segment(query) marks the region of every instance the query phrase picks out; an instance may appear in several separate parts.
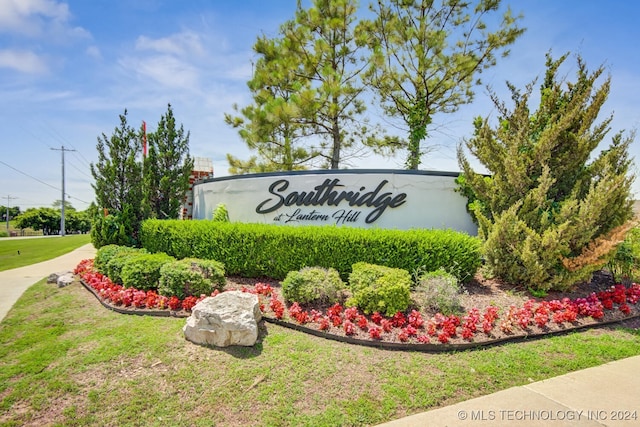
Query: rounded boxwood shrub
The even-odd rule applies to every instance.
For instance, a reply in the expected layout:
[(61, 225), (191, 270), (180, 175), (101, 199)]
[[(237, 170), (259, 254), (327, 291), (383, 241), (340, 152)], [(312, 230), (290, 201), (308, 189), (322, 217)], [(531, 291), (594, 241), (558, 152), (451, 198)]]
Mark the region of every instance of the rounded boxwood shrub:
[(160, 278), (158, 292), (162, 295), (170, 297), (175, 296), (181, 299), (191, 296), (209, 295), (215, 290), (223, 291), (226, 284), (224, 265), (217, 261), (192, 258), (188, 258), (168, 263), (163, 266), (160, 271)]
[(162, 266), (175, 260), (176, 259), (164, 253), (155, 253), (153, 254), (141, 254), (131, 258), (126, 261), (121, 271), (122, 283), (125, 288), (133, 288), (141, 290), (157, 290), (160, 277), (160, 271)]
[(282, 290), (284, 298), (288, 301), (304, 304), (314, 302), (332, 304), (338, 301), (342, 297), (341, 293), (345, 288), (345, 284), (341, 279), (338, 271), (332, 268), (327, 269), (320, 267), (306, 267), (298, 271), (289, 272), (286, 277), (282, 282)]
[(123, 267), (132, 259), (149, 253), (146, 249), (140, 249), (124, 246), (118, 246), (120, 250), (114, 250), (115, 253), (111, 255), (106, 263), (106, 268), (104, 272), (99, 270), (102, 274), (106, 274), (110, 278), (112, 282), (123, 285), (122, 276), (121, 276)]
[(354, 296), (347, 301), (347, 305), (355, 305), (365, 313), (370, 314), (377, 311), (391, 317), (399, 311), (404, 311), (409, 307), (411, 300), (410, 290), (412, 283), (411, 275), (405, 270), (360, 262), (353, 265), (352, 272), (349, 277), (349, 284)]
[(118, 245), (114, 244), (104, 246), (100, 247), (97, 251), (94, 260), (94, 268), (99, 272), (103, 274), (108, 275), (108, 264), (111, 259), (118, 254), (126, 252), (131, 253), (139, 251), (138, 249), (131, 247)]

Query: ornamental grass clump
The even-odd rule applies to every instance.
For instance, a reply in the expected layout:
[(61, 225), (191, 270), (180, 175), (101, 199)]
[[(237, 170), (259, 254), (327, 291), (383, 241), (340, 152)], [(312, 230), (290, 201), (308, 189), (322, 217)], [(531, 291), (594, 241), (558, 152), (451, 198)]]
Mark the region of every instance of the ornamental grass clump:
[(343, 295), (342, 291), (347, 287), (341, 279), (337, 270), (330, 268), (328, 269), (320, 267), (306, 267), (298, 271), (289, 272), (286, 277), (282, 282), (282, 289), (283, 295), (287, 301), (296, 302), (303, 304), (314, 302), (332, 304), (341, 300)]
[(412, 297), (417, 306), (425, 310), (435, 311), (447, 315), (459, 313), (462, 309), (460, 299), (461, 288), (456, 277), (449, 273), (444, 269), (440, 269), (435, 271), (422, 274), (419, 278), (416, 286), (412, 293)]
[(198, 297), (202, 295), (209, 295), (216, 290), (223, 291), (226, 284), (225, 272), (224, 265), (217, 261), (192, 258), (188, 258), (177, 261), (164, 264), (160, 270), (160, 276), (158, 290), (159, 294), (165, 296), (170, 297), (174, 296), (182, 299), (191, 296)]

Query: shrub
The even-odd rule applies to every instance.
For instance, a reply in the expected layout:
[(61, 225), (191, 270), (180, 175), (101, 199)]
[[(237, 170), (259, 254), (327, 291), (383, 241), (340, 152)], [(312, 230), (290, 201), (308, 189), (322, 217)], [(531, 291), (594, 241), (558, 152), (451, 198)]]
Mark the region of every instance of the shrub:
[(331, 268), (328, 269), (319, 267), (307, 267), (297, 271), (289, 272), (286, 277), (282, 282), (282, 291), (286, 300), (293, 302), (305, 303), (318, 302), (332, 304), (338, 301), (341, 296), (341, 291), (345, 289), (345, 285), (337, 271)]
[(129, 260), (148, 253), (145, 249), (138, 249), (124, 246), (120, 246), (121, 250), (116, 250), (108, 260), (106, 264), (106, 272), (101, 272), (107, 275), (114, 283), (123, 284), (121, 273), (123, 268)]
[(214, 210), (212, 216), (212, 221), (221, 222), (228, 222), (230, 221), (228, 211), (225, 204), (218, 204)]
[(108, 275), (107, 265), (112, 258), (116, 255), (123, 252), (127, 252), (131, 253), (136, 251), (136, 249), (127, 246), (123, 246), (114, 244), (111, 244), (100, 247), (97, 251), (94, 260), (94, 268), (99, 272), (103, 274)]
[(140, 226), (140, 222), (137, 218), (131, 205), (126, 204), (123, 211), (118, 213), (105, 216), (101, 213), (96, 212), (92, 218), (91, 235), (91, 240), (95, 248), (100, 248), (104, 246), (112, 244), (135, 247), (139, 245), (136, 237)]
[(429, 271), (444, 266), (463, 282), (473, 277), (480, 265), (480, 240), (464, 233), (448, 230), (415, 229), (411, 230), (369, 229), (329, 226), (303, 226), (289, 227), (277, 225), (233, 223), (208, 221), (148, 220), (143, 223), (141, 237), (143, 246), (151, 252), (164, 252), (180, 259), (189, 257), (218, 260), (224, 263), (227, 274), (255, 277), (268, 276), (282, 281), (290, 271), (297, 271), (308, 266), (319, 266), (337, 269), (343, 280), (347, 279), (354, 263), (363, 262), (414, 271), (423, 266)]
[(147, 254), (145, 253), (128, 259), (124, 264), (121, 271), (122, 284), (126, 288), (135, 288), (141, 290), (156, 290), (159, 284), (161, 267), (168, 263), (176, 259), (164, 253)]
[(555, 60), (548, 53), (544, 80), (540, 87), (539, 106), (535, 111), (529, 104), (535, 83), (528, 84), (523, 92), (509, 86), (514, 104), (512, 111), (492, 93), (492, 97), (499, 112), (499, 122), (491, 127), (488, 119), (476, 118), (474, 136), (466, 141), (467, 148), (491, 175), (475, 173), (460, 146), (458, 160), (464, 173), (461, 191), (470, 198), (469, 208), (478, 224), (487, 266), (494, 275), (508, 282), (527, 285), (532, 291), (567, 290), (579, 282), (587, 280), (607, 263), (617, 244), (622, 241), (632, 215), (631, 188), (634, 178), (628, 151), (635, 135), (614, 134), (609, 147), (602, 147), (601, 143), (609, 129), (611, 116), (598, 123), (598, 114), (609, 93), (611, 79), (606, 77), (601, 86), (596, 85), (605, 70), (602, 66), (590, 73), (582, 59), (578, 58), (576, 82), (569, 82), (559, 75), (559, 70), (568, 55)]
[(405, 270), (360, 262), (353, 265), (352, 272), (349, 276), (349, 283), (353, 296), (346, 305), (356, 305), (365, 313), (370, 314), (377, 311), (390, 317), (399, 311), (405, 311), (410, 305), (410, 289), (412, 282), (410, 274)]
[(158, 291), (160, 294), (169, 297), (174, 296), (183, 299), (189, 296), (194, 296), (198, 297), (203, 294), (209, 295), (215, 290), (223, 291), (226, 284), (224, 265), (218, 261), (190, 258), (164, 264), (160, 270), (160, 277)]
[(420, 308), (439, 312), (446, 315), (455, 314), (461, 310), (460, 297), (460, 287), (457, 278), (443, 269), (440, 269), (435, 271), (422, 274), (419, 279), (417, 285), (412, 294), (413, 300)]
[(636, 281), (640, 279), (640, 228), (633, 228), (627, 235), (623, 243), (617, 247), (615, 254), (607, 265), (608, 270), (612, 273), (616, 282), (620, 282), (628, 284)]

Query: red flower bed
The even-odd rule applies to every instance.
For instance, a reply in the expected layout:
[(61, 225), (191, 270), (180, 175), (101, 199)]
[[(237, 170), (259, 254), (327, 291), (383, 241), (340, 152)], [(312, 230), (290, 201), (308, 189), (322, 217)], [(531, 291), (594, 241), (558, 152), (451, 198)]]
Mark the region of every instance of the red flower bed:
[[(640, 284), (633, 284), (629, 287), (619, 284), (602, 291), (592, 293), (585, 297), (556, 299), (537, 301), (532, 299), (525, 301), (521, 307), (513, 305), (502, 311), (493, 305), (483, 308), (473, 307), (463, 316), (436, 314), (427, 318), (419, 311), (398, 312), (393, 317), (386, 317), (377, 312), (367, 316), (355, 307), (345, 308), (337, 303), (325, 309), (306, 308), (295, 302), (287, 306), (276, 288), (260, 282), (252, 286), (241, 286), (239, 290), (256, 294), (260, 299), (260, 307), (265, 317), (319, 331), (327, 334), (378, 342), (393, 342), (421, 344), (479, 343), (495, 341), (506, 337), (525, 336), (566, 330), (607, 320), (622, 320), (627, 317), (638, 315), (637, 303), (640, 299)], [(140, 310), (144, 309), (182, 311), (186, 314), (207, 295), (186, 297), (183, 301), (175, 297), (168, 298), (151, 291), (146, 292), (120, 286), (111, 282), (109, 278), (95, 271), (92, 260), (83, 260), (74, 271), (104, 301), (114, 306)], [(218, 290), (211, 295), (218, 295)]]

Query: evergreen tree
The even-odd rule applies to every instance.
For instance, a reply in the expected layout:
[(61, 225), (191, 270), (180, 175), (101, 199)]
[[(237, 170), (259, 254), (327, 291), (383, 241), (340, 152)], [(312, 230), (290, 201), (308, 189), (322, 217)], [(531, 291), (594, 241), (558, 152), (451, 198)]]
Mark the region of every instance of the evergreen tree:
[(189, 154), (189, 132), (185, 132), (182, 125), (177, 129), (172, 107), (168, 103), (167, 112), (161, 118), (155, 131), (148, 134), (149, 147), (147, 156), (144, 161), (144, 200), (146, 217), (165, 219), (177, 219), (179, 215), (179, 209), (185, 199), (186, 192), (189, 187), (189, 177), (193, 167), (193, 160)]
[[(227, 158), (230, 165), (230, 173), (238, 174), (286, 170), (287, 171), (305, 169), (304, 164), (321, 154), (304, 145), (304, 129), (300, 118), (314, 103), (309, 81), (299, 78), (293, 69), (279, 60), (285, 47), (281, 39), (269, 39), (263, 36), (254, 44), (254, 51), (261, 56), (255, 65), (253, 77), (248, 84), (254, 102), (240, 111), (242, 116), (225, 115), (225, 121), (232, 126), (239, 129), (239, 134), (251, 150), (258, 152), (258, 156), (253, 156), (246, 162), (227, 154)], [(233, 107), (238, 112), (238, 107)]]
[(227, 122), (241, 129), (241, 135), (251, 148), (259, 152), (255, 161), (242, 162), (230, 157), (236, 169), (245, 170), (249, 168), (291, 170), (303, 168), (321, 158), (321, 166), (336, 169), (351, 159), (363, 155), (367, 149), (383, 152), (396, 146), (396, 139), (380, 137), (382, 129), (370, 127), (364, 115), (365, 105), (361, 98), (365, 87), (358, 78), (368, 64), (361, 53), (364, 42), (356, 30), (357, 0), (313, 0), (310, 8), (305, 10), (299, 0), (294, 18), (281, 26), (279, 39), (259, 38), (254, 50), (260, 55), (250, 86), (255, 104), (240, 111), (244, 117), (240, 119), (227, 116)]
[(474, 172), (460, 147), (457, 155), (464, 174), (461, 181), (463, 192), (470, 197), (470, 210), (478, 222), (488, 267), (495, 275), (509, 282), (527, 284), (533, 291), (566, 290), (580, 281), (589, 279), (592, 273), (604, 265), (631, 225), (632, 211), (630, 187), (634, 178), (630, 173), (631, 161), (628, 156), (628, 148), (635, 135), (614, 134), (611, 144), (597, 155), (593, 154), (609, 131), (612, 116), (597, 124), (597, 117), (609, 94), (610, 76), (598, 87), (597, 82), (602, 75), (603, 67), (590, 73), (581, 57), (577, 59), (577, 77), (575, 82), (566, 82), (558, 78), (558, 69), (566, 60), (567, 54), (556, 60), (547, 54), (545, 79), (540, 87), (540, 105), (534, 112), (529, 111), (529, 101), (536, 81), (529, 83), (523, 93), (508, 83), (514, 105), (511, 110), (492, 93), (492, 99), (499, 113), (499, 123), (494, 129), (488, 119), (476, 118), (474, 136), (466, 142), (467, 148), (491, 174), (487, 177)]
[(504, 57), (508, 54), (506, 47), (514, 42), (525, 30), (518, 27), (509, 10), (503, 15), (499, 28), (493, 32), (489, 30), (485, 20), (496, 14), (500, 5), (500, 0), (480, 0), (474, 3), (444, 0), (378, 0), (371, 8), (376, 18), (371, 21), (364, 21), (361, 25), (373, 54), (370, 67), (365, 76), (366, 83), (373, 87), (387, 114), (393, 117), (400, 117), (408, 127), (407, 169), (417, 169), (426, 150), (420, 145), (427, 135), (435, 113), (454, 113), (461, 105), (471, 102), (474, 95), (473, 86), (480, 83), (478, 73), (496, 64), (496, 53), (501, 50)]
[[(143, 195), (142, 188), (142, 164), (138, 159), (142, 146), (141, 135), (134, 130), (127, 122), (127, 110), (120, 117), (120, 125), (114, 129), (113, 133), (109, 138), (103, 133), (97, 144), (98, 160), (96, 164), (91, 163), (91, 170), (94, 180), (92, 186), (95, 190), (97, 202), (101, 210), (118, 217), (117, 235), (117, 244), (137, 245), (138, 239), (138, 232), (140, 223), (144, 217), (142, 206)], [(104, 217), (101, 211), (95, 218), (95, 233), (92, 229), (92, 237), (96, 246), (115, 242), (105, 241), (98, 238), (101, 234), (101, 222)]]

